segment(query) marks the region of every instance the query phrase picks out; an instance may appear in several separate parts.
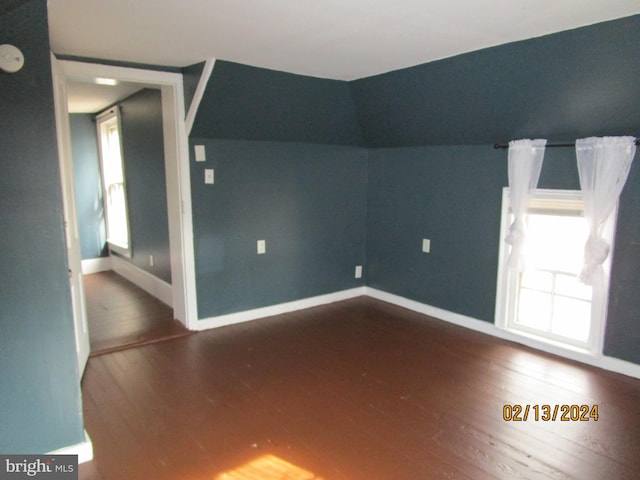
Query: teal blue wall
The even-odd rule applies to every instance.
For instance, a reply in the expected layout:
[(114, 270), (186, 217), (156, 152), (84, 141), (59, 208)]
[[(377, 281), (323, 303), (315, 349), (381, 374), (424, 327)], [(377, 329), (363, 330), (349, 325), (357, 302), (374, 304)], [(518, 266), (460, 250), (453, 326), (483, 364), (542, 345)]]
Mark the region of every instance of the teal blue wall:
[[(131, 258), (120, 257), (125, 261), (171, 284), (170, 254), (164, 157), (161, 95), (159, 90), (143, 89), (120, 102), (123, 155), (127, 180), (127, 193), (132, 251)], [(105, 238), (104, 214), (102, 204), (102, 191), (94, 114), (75, 114), (70, 116), (77, 208), (83, 259), (93, 258), (108, 255)], [(154, 266), (150, 265), (149, 258), (152, 254), (154, 258)]]
[(56, 58), (60, 60), (64, 60), (95, 64), (112, 66), (130, 68), (146, 70), (181, 74), (184, 70), (183, 68), (163, 65), (151, 64), (132, 62), (115, 59), (109, 59), (70, 55), (60, 54), (56, 53)]
[(189, 112), (190, 107), (196, 92), (199, 81), (205, 66), (205, 61), (197, 64), (186, 67), (182, 69), (184, 92), (184, 96), (185, 112)]
[[(121, 135), (125, 173), (132, 252), (132, 257), (122, 259), (171, 284), (170, 252), (167, 205), (161, 95), (158, 89), (145, 89), (119, 102), (121, 117)], [(154, 266), (150, 266), (149, 255), (154, 256)]]
[(195, 138), (210, 138), (346, 145), (362, 145), (363, 139), (349, 87), (346, 82), (308, 77), (217, 60), (203, 98), (191, 134)]
[[(590, 135), (640, 135), (640, 81), (640, 40), (640, 15), (593, 26), (493, 48), (350, 83), (365, 139), (374, 148), (369, 151), (367, 249), (367, 285), (489, 322), (494, 318), (501, 188), (507, 184), (506, 150), (492, 150), (491, 144), (524, 137), (568, 141)], [(637, 320), (640, 258), (636, 251), (640, 230), (637, 207), (640, 202), (639, 165), (634, 165), (621, 199), (611, 280), (610, 299), (604, 352), (608, 355), (640, 364), (640, 324)], [(574, 149), (547, 149), (539, 186), (549, 188), (579, 189)], [(432, 254), (425, 255), (420, 252), (420, 238), (431, 238)]]
[(367, 146), (386, 147), (503, 143), (515, 138), (546, 138), (550, 140), (570, 140), (592, 135), (639, 135), (637, 99), (640, 98), (640, 84), (638, 78), (640, 51), (640, 14), (632, 17), (487, 49), (351, 82), (350, 86)]
[[(217, 63), (196, 119), (191, 144), (202, 143), (214, 152), (211, 162), (227, 184), (209, 187), (201, 186), (204, 164), (192, 163), (192, 178), (199, 312), (201, 318), (265, 305), (357, 284), (345, 276), (318, 289), (310, 277), (293, 287), (300, 262), (283, 262), (277, 278), (276, 265), (254, 256), (255, 242), (271, 224), (280, 228), (279, 255), (297, 257), (303, 244), (305, 252), (325, 248), (318, 236), (286, 243), (288, 233), (312, 228), (344, 236), (342, 213), (339, 205), (323, 205), (316, 194), (360, 203), (355, 193), (363, 187), (360, 181), (352, 192), (339, 180), (346, 172), (336, 169), (348, 154), (367, 158), (366, 166), (350, 173), (366, 183), (366, 205), (349, 211), (361, 242), (338, 262), (327, 263), (335, 254), (328, 250), (318, 262), (334, 269), (356, 257), (366, 258), (366, 285), (489, 322), (494, 321), (501, 192), (507, 181), (506, 151), (492, 149), (491, 144), (518, 138), (543, 136), (551, 140), (571, 141), (586, 135), (640, 135), (640, 111), (635, 100), (640, 97), (640, 47), (640, 15), (624, 19), (488, 49), (351, 82), (340, 82), (304, 77), (225, 62)], [(633, 250), (640, 228), (632, 213), (640, 195), (634, 167), (621, 201), (612, 276), (611, 299), (605, 346), (606, 354), (640, 364), (640, 327), (633, 312), (639, 308), (635, 293), (640, 282), (640, 260)], [(579, 188), (573, 149), (548, 149), (540, 185), (549, 188)], [(296, 189), (303, 155), (312, 157), (317, 175), (336, 180), (333, 190), (310, 183)], [(287, 216), (288, 205), (309, 205), (305, 215)], [(432, 254), (421, 253), (421, 238), (432, 239)], [(322, 206), (340, 212), (335, 219), (319, 215)], [(329, 145), (351, 146), (345, 152), (324, 148)], [(357, 217), (365, 211), (366, 223)]]
[[(501, 190), (507, 183), (507, 151), (494, 149), (489, 145), (474, 146), (429, 146), (371, 150), (369, 154), (368, 187), (367, 258), (367, 285), (434, 306), (493, 323), (496, 291), (500, 220)], [(639, 210), (640, 202), (640, 161), (637, 157), (620, 200), (611, 277), (609, 308), (604, 349), (605, 354), (640, 364), (640, 326), (637, 321), (637, 312), (640, 307), (637, 294), (640, 283), (640, 256), (637, 251), (640, 228)], [(539, 188), (580, 189), (574, 149), (568, 148), (547, 149), (539, 184)], [(431, 238), (431, 253), (427, 256), (420, 251), (422, 238)]]
[[(191, 162), (199, 317), (203, 318), (363, 285), (352, 276), (355, 264), (366, 263), (367, 284), (486, 321), (492, 320), (497, 262), (500, 187), (506, 184), (506, 152), (491, 150), (490, 143), (535, 135), (568, 141), (585, 134), (640, 134), (640, 111), (638, 107), (640, 17), (635, 17), (477, 52), (351, 83), (301, 77), (218, 61), (189, 143), (206, 145), (209, 156), (205, 164)], [(0, 389), (0, 451), (7, 453), (47, 451), (82, 441), (82, 420), (62, 226), (62, 214), (55, 141), (45, 1), (35, 0), (10, 11), (0, 9), (2, 41), (20, 46), (28, 60), (20, 73), (0, 77), (0, 199), (4, 208), (0, 210), (0, 363), (4, 366)], [(640, 325), (637, 321), (640, 266), (636, 240), (640, 237), (640, 170), (636, 160), (620, 202), (605, 348), (608, 355), (640, 364)], [(540, 185), (568, 189), (577, 187), (572, 151), (548, 149)], [(216, 185), (203, 186), (202, 169), (216, 168)], [(419, 255), (420, 237), (433, 238), (431, 256)], [(256, 239), (267, 239), (267, 255), (257, 256), (254, 248)]]
[[(488, 146), (436, 146), (386, 149), (374, 149), (369, 152), (367, 244), (367, 285), (388, 292), (458, 313), (492, 322), (495, 305), (495, 291), (498, 256), (502, 188), (506, 183), (506, 161), (503, 154)], [(431, 252), (428, 256), (421, 251), (423, 238), (431, 239)]]
[(46, 5), (44, 1), (34, 0), (0, 16), (1, 41), (19, 47), (25, 55), (25, 66), (16, 74), (0, 73), (0, 230), (0, 366), (0, 453), (43, 453), (82, 442), (84, 438), (79, 374), (76, 365), (74, 333), (67, 268), (51, 74)]
[(104, 219), (104, 212), (102, 190), (95, 118), (94, 114), (70, 114), (70, 121), (76, 206), (81, 245), (82, 260), (109, 256), (106, 244), (106, 229)]
[[(354, 266), (365, 264), (366, 150), (356, 147), (276, 142), (261, 142), (191, 138), (191, 152), (194, 144), (205, 144), (208, 160), (203, 163), (192, 163), (192, 185), (195, 258), (199, 317), (203, 318), (267, 306), (347, 289), (363, 285), (363, 280), (354, 278)], [(204, 185), (204, 168), (215, 168), (215, 185)], [(266, 255), (257, 255), (256, 240), (266, 240)]]
[[(507, 154), (505, 150), (495, 150), (491, 145), (461, 146), (412, 147), (370, 150), (369, 167), (367, 241), (367, 285), (391, 293), (488, 322), (494, 322), (498, 260), (502, 190), (507, 184)], [(571, 149), (547, 149), (539, 183), (539, 188), (579, 189), (575, 155)], [(421, 251), (423, 238), (431, 239), (431, 252), (427, 255)]]
[[(363, 285), (363, 279), (354, 279), (354, 269), (365, 262), (366, 179), (367, 153), (360, 145), (362, 138), (347, 83), (278, 72), (217, 60), (197, 114), (190, 140), (195, 256), (199, 317), (203, 318), (291, 301)], [(206, 145), (207, 162), (194, 163), (193, 147), (196, 143)], [(215, 185), (204, 185), (204, 168), (215, 168)], [(267, 255), (256, 255), (256, 241), (266, 239)]]
[(640, 153), (636, 153), (635, 159), (630, 172), (625, 188), (621, 195), (618, 210), (618, 217), (611, 276), (608, 315), (605, 338), (604, 353), (608, 355), (640, 364), (640, 325), (638, 313), (640, 309), (640, 251), (639, 247), (640, 231)]

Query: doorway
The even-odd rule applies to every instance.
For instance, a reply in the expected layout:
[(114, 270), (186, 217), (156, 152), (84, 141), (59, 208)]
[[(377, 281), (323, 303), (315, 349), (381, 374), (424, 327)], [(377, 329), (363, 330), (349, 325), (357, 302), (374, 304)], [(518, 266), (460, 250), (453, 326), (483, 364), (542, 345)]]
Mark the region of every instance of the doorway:
[[(70, 118), (75, 194), (82, 255), (83, 277), (91, 356), (187, 334), (187, 329), (173, 318), (166, 185), (162, 122), (161, 93), (159, 89), (141, 88), (139, 84), (96, 85), (87, 83), (70, 82), (67, 86)], [(96, 273), (96, 264), (101, 264), (107, 271)]]
[(90, 357), (134, 347), (181, 337), (192, 333), (173, 317), (173, 309), (138, 286), (113, 271), (109, 270), (90, 274), (83, 277), (90, 338)]
[[(63, 167), (63, 187), (66, 210), (73, 213), (67, 213), (67, 222), (77, 217), (72, 181), (69, 174), (72, 170), (67, 105), (67, 91), (65, 87), (68, 82), (95, 82), (100, 79), (126, 83), (138, 84), (142, 87), (160, 88), (162, 105), (168, 218), (170, 249), (170, 265), (172, 284), (171, 294), (175, 318), (189, 329), (195, 329), (197, 320), (194, 261), (191, 215), (191, 201), (189, 177), (188, 145), (184, 122), (185, 114), (182, 78), (180, 74), (85, 63), (52, 59), (54, 74), (54, 83), (59, 91), (55, 97), (58, 122), (67, 122), (58, 131)], [(81, 333), (83, 321), (86, 325), (86, 308), (81, 308), (84, 318), (75, 318), (77, 332)], [(79, 367), (82, 373), (86, 362), (78, 344)], [(84, 305), (84, 293), (78, 302)], [(81, 335), (77, 335), (77, 344), (81, 341)]]

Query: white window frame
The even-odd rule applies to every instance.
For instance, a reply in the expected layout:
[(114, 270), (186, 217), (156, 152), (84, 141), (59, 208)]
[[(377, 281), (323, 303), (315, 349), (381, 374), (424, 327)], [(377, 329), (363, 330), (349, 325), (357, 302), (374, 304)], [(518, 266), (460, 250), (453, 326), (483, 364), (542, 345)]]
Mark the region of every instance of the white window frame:
[[(96, 124), (98, 140), (103, 194), (103, 202), (105, 214), (105, 222), (107, 237), (107, 243), (110, 251), (115, 252), (126, 257), (131, 258), (132, 254), (131, 239), (126, 182), (126, 174), (122, 146), (122, 133), (119, 107), (114, 106), (96, 116)], [(109, 218), (109, 205), (105, 175), (105, 169), (102, 144), (103, 129), (105, 125), (112, 123), (114, 119), (117, 124), (119, 141), (121, 166), (123, 174), (124, 204), (124, 208), (126, 219), (127, 238), (125, 242), (114, 239), (110, 231)]]
[[(510, 208), (510, 189), (506, 186), (503, 190), (502, 199), (498, 276), (496, 298), (495, 321), (496, 327), (518, 335), (549, 344), (565, 349), (596, 356), (602, 355), (607, 310), (611, 262), (615, 235), (615, 227), (617, 216), (617, 205), (610, 216), (604, 229), (603, 236), (611, 246), (611, 251), (607, 260), (603, 265), (605, 274), (603, 292), (598, 296), (594, 290), (591, 305), (592, 316), (589, 338), (585, 346), (577, 346), (569, 342), (561, 341), (523, 329), (515, 328), (511, 321), (514, 317), (515, 303), (515, 292), (518, 282), (518, 273), (508, 268), (508, 262), (510, 247), (503, 239), (507, 236), (512, 219)], [(571, 204), (570, 210), (574, 211), (582, 209), (582, 191), (576, 190), (536, 189), (531, 198), (533, 203), (541, 205), (556, 200), (565, 201)], [(583, 244), (578, 247), (583, 249)]]

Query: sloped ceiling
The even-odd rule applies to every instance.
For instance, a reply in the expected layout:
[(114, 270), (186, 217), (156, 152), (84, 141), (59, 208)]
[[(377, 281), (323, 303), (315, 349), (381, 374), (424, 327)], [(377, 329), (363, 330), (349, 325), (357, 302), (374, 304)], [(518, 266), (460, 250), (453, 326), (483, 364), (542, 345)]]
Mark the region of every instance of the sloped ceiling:
[(639, 0), (564, 0), (560, 1), (540, 0), (517, 1), (503, 0), (317, 0), (313, 2), (294, 0), (134, 0), (48, 0), (51, 47), (56, 54), (179, 67), (191, 65), (211, 57), (276, 70), (331, 79), (353, 80), (493, 46), (534, 37), (640, 13)]

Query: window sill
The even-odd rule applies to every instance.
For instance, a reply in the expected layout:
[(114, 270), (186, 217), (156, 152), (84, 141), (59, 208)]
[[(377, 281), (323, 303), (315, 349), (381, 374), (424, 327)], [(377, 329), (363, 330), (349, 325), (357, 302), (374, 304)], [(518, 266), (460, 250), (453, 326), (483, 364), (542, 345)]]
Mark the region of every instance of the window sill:
[(528, 340), (525, 342), (521, 342), (528, 345), (551, 353), (555, 353), (559, 350), (565, 352), (569, 352), (580, 355), (587, 356), (591, 358), (597, 358), (601, 356), (594, 348), (581, 347), (569, 344), (542, 336), (510, 327), (500, 326), (496, 327), (510, 334)]
[(126, 246), (124, 246), (114, 243), (107, 241), (108, 246), (109, 250), (111, 253), (115, 253), (119, 255), (130, 259), (132, 256), (131, 248)]

